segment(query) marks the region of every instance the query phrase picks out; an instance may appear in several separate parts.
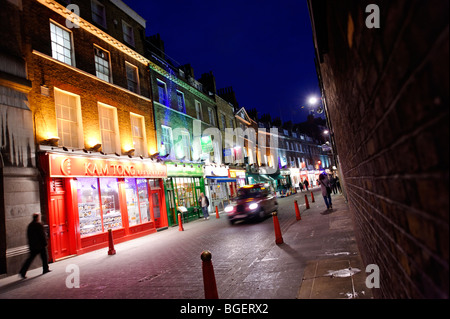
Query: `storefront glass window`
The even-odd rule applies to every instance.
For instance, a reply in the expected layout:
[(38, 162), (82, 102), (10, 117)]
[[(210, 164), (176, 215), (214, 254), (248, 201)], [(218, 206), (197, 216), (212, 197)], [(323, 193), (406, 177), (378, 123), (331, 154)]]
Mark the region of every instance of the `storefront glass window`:
[(98, 186), (98, 178), (78, 178), (78, 208), (80, 227), (80, 234), (82, 237), (102, 232), (102, 223), (100, 210), (100, 206)]
[(183, 206), (187, 208), (189, 208), (196, 205), (195, 202), (193, 182), (191, 178), (175, 178), (176, 188), (177, 188), (178, 206)]
[(147, 181), (146, 179), (136, 179), (137, 186), (139, 199), (140, 208), (140, 212), (142, 219), (142, 223), (150, 221), (150, 212), (149, 199)]
[(134, 178), (126, 178), (125, 180), (125, 184), (126, 196), (128, 216), (129, 222), (129, 226), (131, 226), (136, 225), (140, 223), (140, 219), (138, 202), (136, 190), (136, 183)]
[(101, 196), (103, 215), (103, 230), (106, 231), (109, 229), (114, 229), (122, 227), (122, 220), (119, 201), (118, 183), (116, 178), (100, 178), (100, 184)]

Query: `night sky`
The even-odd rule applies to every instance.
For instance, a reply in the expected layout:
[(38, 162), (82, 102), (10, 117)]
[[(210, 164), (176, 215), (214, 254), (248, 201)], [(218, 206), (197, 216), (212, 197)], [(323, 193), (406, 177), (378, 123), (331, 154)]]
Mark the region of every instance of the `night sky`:
[(212, 71), (215, 77), (217, 89), (232, 86), (235, 92), (239, 105), (248, 109), (257, 108), (259, 117), (265, 113), (271, 113), (272, 119), (280, 116), (283, 122), (291, 120), (295, 123), (305, 121), (309, 111), (307, 101), (310, 95), (320, 95), (314, 63), (314, 53), (311, 26), (306, 0), (283, 0), (279, 1), (255, 0), (204, 1), (196, 0), (123, 0), (126, 4), (146, 20), (147, 36), (159, 33), (165, 45), (165, 54), (181, 65), (189, 63), (193, 67), (196, 80), (204, 73)]

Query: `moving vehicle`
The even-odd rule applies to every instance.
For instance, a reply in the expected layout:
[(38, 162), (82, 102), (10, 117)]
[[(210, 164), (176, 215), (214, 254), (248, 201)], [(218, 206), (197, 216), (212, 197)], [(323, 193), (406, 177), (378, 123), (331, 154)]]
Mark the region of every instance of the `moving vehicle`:
[(233, 203), (225, 207), (225, 211), (228, 215), (229, 221), (232, 225), (237, 221), (263, 219), (278, 209), (278, 202), (275, 193), (272, 192), (267, 184), (254, 184), (252, 185), (246, 185), (238, 189), (236, 198)]

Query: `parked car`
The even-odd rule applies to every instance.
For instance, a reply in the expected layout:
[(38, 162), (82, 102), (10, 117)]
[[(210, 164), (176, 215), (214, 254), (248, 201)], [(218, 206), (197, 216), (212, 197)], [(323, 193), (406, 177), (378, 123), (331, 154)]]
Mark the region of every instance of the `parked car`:
[(238, 189), (236, 199), (229, 205), (225, 208), (225, 212), (228, 214), (229, 222), (233, 225), (236, 221), (245, 220), (263, 219), (278, 209), (278, 204), (276, 194), (270, 190), (269, 186), (265, 184), (255, 184), (251, 185), (246, 185)]

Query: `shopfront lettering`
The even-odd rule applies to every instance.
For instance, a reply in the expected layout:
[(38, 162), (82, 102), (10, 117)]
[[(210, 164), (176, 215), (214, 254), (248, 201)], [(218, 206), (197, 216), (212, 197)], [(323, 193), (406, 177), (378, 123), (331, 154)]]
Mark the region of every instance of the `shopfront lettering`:
[(70, 157), (57, 154), (49, 154), (50, 170), (50, 177), (82, 177), (86, 176), (93, 177), (138, 177), (159, 178), (163, 178), (167, 177), (167, 169), (166, 165), (158, 163), (138, 162), (131, 162), (101, 159), (96, 159), (80, 157)]

